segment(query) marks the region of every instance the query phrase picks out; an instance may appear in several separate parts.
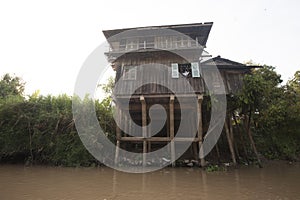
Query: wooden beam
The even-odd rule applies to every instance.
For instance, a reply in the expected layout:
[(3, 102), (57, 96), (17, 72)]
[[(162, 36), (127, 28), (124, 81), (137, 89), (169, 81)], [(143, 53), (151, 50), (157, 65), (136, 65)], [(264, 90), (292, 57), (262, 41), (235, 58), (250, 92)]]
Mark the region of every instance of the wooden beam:
[[(147, 138), (147, 130), (146, 125), (147, 127), (147, 117), (146, 102), (144, 96), (140, 96), (140, 100), (142, 105), (142, 132), (143, 138)], [(147, 142), (145, 139), (143, 142), (143, 167), (147, 166), (146, 165), (146, 160), (147, 146)]]
[(171, 141), (170, 143), (171, 145), (171, 160), (173, 161), (172, 163), (172, 167), (175, 167), (175, 150), (174, 135), (175, 135), (174, 130), (174, 102), (175, 98), (174, 95), (172, 95), (170, 96), (169, 109), (170, 129), (169, 127), (170, 131), (170, 135), (169, 133)]
[(236, 140), (234, 138), (234, 132), (232, 124), (232, 120), (231, 120), (230, 116), (228, 117), (229, 123), (229, 127), (230, 135), (233, 145), (238, 161), (239, 159), (239, 152)]
[(236, 125), (237, 135), (238, 133), (241, 143), (241, 144), (243, 148), (244, 155), (247, 163), (249, 164), (249, 162), (250, 164), (249, 159), (246, 146), (245, 143), (244, 138), (242, 134), (242, 130), (241, 132), (239, 124), (237, 121), (236, 117), (234, 113), (232, 113), (233, 118)]
[(119, 126), (117, 125), (121, 123), (121, 111), (118, 106), (116, 106), (117, 118), (118, 122), (116, 126), (116, 137), (117, 141), (116, 142), (115, 157), (114, 164), (116, 165), (118, 164), (119, 156), (120, 138), (121, 140), (121, 130)]
[(170, 138), (164, 137), (153, 137), (149, 138), (139, 137), (123, 137), (119, 140), (126, 141), (144, 141), (159, 142), (166, 142), (170, 141)]
[(119, 154), (120, 144), (120, 140), (117, 140), (116, 144), (115, 157), (114, 164), (117, 165), (119, 160)]
[(116, 127), (116, 138), (118, 141), (121, 137), (121, 130), (119, 126), (118, 127), (118, 123), (120, 126), (121, 120), (121, 111), (118, 106), (116, 106), (117, 118), (118, 121)]
[[(172, 139), (169, 137), (152, 137), (148, 138), (140, 137), (121, 137), (120, 140), (123, 141), (140, 141), (157, 142), (170, 142)], [(199, 139), (197, 138), (181, 137), (174, 137), (173, 140), (175, 142), (199, 142)]]
[(246, 125), (247, 125), (247, 132), (252, 148), (257, 158), (258, 164), (261, 169), (263, 167), (261, 161), (259, 157), (258, 152), (256, 148), (256, 146), (254, 140), (252, 136), (251, 127), (250, 128), (251, 122), (251, 111), (250, 114), (247, 118), (248, 118), (248, 121)]
[(187, 138), (189, 137), (185, 138), (181, 137), (177, 137), (173, 139), (175, 140), (173, 141), (180, 142), (199, 142), (199, 139), (197, 138)]
[(124, 128), (124, 132), (125, 136), (128, 136), (129, 135), (128, 126), (128, 118), (125, 114), (124, 118), (124, 122), (123, 120), (124, 126), (123, 125)]
[[(123, 109), (121, 110), (128, 110), (137, 112), (141, 110), (141, 105), (137, 105), (133, 103), (129, 106), (124, 104), (123, 106), (123, 104), (119, 104), (119, 107)], [(184, 109), (189, 110), (193, 110), (196, 108), (192, 105), (187, 103), (187, 104), (180, 105), (178, 104), (174, 104), (174, 109), (176, 110), (180, 110)], [(168, 106), (168, 103), (159, 102), (160, 104)], [(156, 108), (151, 108), (155, 110)], [(159, 108), (156, 109), (160, 109), (161, 108)]]
[(203, 153), (203, 135), (202, 118), (202, 107), (203, 95), (198, 95), (197, 112), (197, 116), (198, 132), (198, 136), (199, 154), (201, 168), (205, 166), (205, 161)]
[(228, 143), (231, 154), (232, 160), (234, 165), (238, 164), (236, 163), (236, 159), (233, 145), (231, 138), (230, 133), (228, 126), (227, 122), (228, 123), (227, 117), (226, 117), (224, 125), (225, 125), (225, 130)]
[[(148, 98), (146, 99), (151, 98), (170, 98), (170, 97), (175, 95), (171, 94), (152, 94), (154, 95), (150, 94), (151, 95), (144, 94), (143, 97)], [(116, 95), (118, 96), (114, 96), (118, 99), (128, 99), (128, 98), (130, 99), (137, 98), (137, 99), (141, 97), (142, 96), (137, 95), (130, 95), (132, 96), (126, 95)], [(196, 94), (194, 93), (190, 93), (192, 94), (176, 94), (177, 97), (196, 97)]]
[[(147, 148), (147, 152), (151, 152), (151, 141), (148, 140), (147, 144), (148, 150)], [(149, 139), (151, 135), (151, 126), (149, 126), (148, 128), (147, 135)]]

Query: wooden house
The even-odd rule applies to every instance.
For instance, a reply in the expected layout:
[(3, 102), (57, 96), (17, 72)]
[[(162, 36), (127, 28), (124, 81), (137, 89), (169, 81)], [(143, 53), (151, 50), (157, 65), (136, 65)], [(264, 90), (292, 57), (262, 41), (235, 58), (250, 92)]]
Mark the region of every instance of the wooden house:
[[(205, 118), (206, 114), (203, 112), (202, 105), (203, 99), (209, 95), (203, 76), (207, 76), (212, 81), (213, 87), (217, 89), (224, 85), (225, 94), (234, 94), (241, 90), (243, 75), (250, 72), (251, 67), (218, 56), (213, 58), (205, 52), (206, 43), (213, 23), (196, 23), (194, 24), (188, 24), (161, 26), (155, 26), (110, 30), (103, 31), (104, 34), (109, 44), (110, 48), (106, 55), (116, 73), (116, 86), (113, 94), (117, 109), (119, 125), (116, 132), (117, 146), (115, 161), (118, 162), (118, 147), (126, 148), (139, 147), (144, 154), (143, 165), (146, 165), (146, 153), (155, 150), (166, 143), (171, 143), (171, 156), (175, 159), (176, 151), (174, 143), (186, 142), (188, 141), (193, 142), (195, 150), (194, 156), (198, 157), (197, 153), (201, 147), (207, 127)], [(151, 130), (144, 128), (137, 129), (134, 124), (144, 127), (150, 122), (149, 115), (149, 108), (155, 104), (159, 104), (163, 106), (167, 114), (167, 119), (161, 130), (154, 135), (150, 136)], [(189, 128), (187, 128), (187, 133), (184, 137), (176, 138), (177, 131), (180, 123), (180, 117), (182, 112), (192, 113), (191, 120), (187, 120), (187, 127), (196, 127), (198, 131), (195, 135), (189, 133)], [(180, 106), (177, 100), (179, 96), (184, 97), (186, 103)], [(209, 73), (213, 66), (217, 67), (221, 76), (215, 75), (213, 71)], [(191, 104), (188, 99), (196, 96), (197, 100), (197, 104)], [(151, 120), (161, 120), (161, 115), (154, 115)], [(185, 87), (187, 81), (191, 87)], [(204, 159), (201, 159), (201, 165), (204, 165)], [(124, 115), (127, 111), (131, 115)]]

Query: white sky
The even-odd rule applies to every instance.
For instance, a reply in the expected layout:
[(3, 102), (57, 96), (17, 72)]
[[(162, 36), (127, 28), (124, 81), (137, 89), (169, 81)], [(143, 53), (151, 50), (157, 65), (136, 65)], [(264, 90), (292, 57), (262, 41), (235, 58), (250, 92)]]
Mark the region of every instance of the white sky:
[(143, 26), (206, 22), (214, 22), (207, 44), (207, 51), (214, 56), (220, 55), (225, 58), (240, 62), (252, 60), (257, 63), (276, 66), (277, 72), (281, 74), (285, 81), (292, 77), (295, 71), (300, 69), (299, 56), (300, 46), (300, 0), (270, 0), (266, 1), (260, 0), (243, 1), (239, 0), (222, 1), (212, 0), (203, 1), (199, 0), (171, 1), (155, 0), (143, 1), (139, 0), (113, 1), (64, 1), (60, 0), (44, 1), (20, 1), (0, 1), (0, 77), (5, 73), (12, 73), (23, 78), (26, 83), (26, 94), (30, 94), (39, 89), (43, 95), (66, 93), (70, 95), (73, 93), (74, 83), (78, 72), (83, 62), (92, 51), (105, 40), (101, 30)]

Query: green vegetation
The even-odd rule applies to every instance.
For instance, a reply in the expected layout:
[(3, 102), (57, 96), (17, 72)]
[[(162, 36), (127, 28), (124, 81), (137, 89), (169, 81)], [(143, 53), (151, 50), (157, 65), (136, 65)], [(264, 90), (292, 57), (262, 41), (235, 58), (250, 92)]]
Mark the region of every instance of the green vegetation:
[(223, 171), (227, 171), (227, 168), (223, 166), (217, 165), (209, 165), (205, 167), (205, 171), (208, 172), (216, 172)]
[(278, 159), (299, 160), (300, 150), (300, 71), (297, 71), (292, 79), (285, 85), (281, 85), (280, 75), (276, 73), (274, 67), (266, 66), (261, 67), (263, 68), (255, 69), (251, 75), (246, 75), (242, 92), (238, 97), (239, 99), (238, 103), (243, 113), (244, 113), (251, 117), (250, 129), (251, 129), (258, 148), (258, 151), (268, 159)]
[[(21, 162), (29, 164), (32, 163), (70, 166), (87, 166), (100, 164), (90, 155), (83, 145), (75, 129), (72, 111), (72, 98), (65, 95), (61, 95), (56, 97), (52, 96), (40, 96), (37, 92), (26, 98), (22, 94), (25, 86), (19, 78), (5, 75), (0, 82), (1, 91), (3, 95), (0, 100), (0, 161), (5, 162)], [(109, 96), (101, 102), (95, 101), (95, 109), (101, 125), (108, 134), (109, 132), (109, 137), (113, 137), (114, 133), (114, 123), (112, 116), (110, 102)]]
[[(23, 95), (25, 83), (19, 78), (6, 74), (0, 80), (0, 162), (19, 162), (28, 164), (32, 163), (69, 166), (90, 166), (101, 165), (98, 161), (92, 157), (84, 147), (79, 137), (75, 128), (72, 112), (72, 98), (66, 95), (54, 96), (41, 96), (37, 92), (27, 97)], [(240, 129), (241, 132), (246, 132), (247, 127), (251, 130), (259, 152), (265, 157), (269, 159), (278, 159), (299, 160), (300, 150), (300, 71), (296, 72), (293, 79), (289, 80), (286, 85), (281, 85), (280, 75), (278, 75), (273, 67), (263, 66), (262, 68), (254, 69), (252, 74), (244, 76), (244, 87), (240, 94), (230, 97), (228, 103), (230, 112), (234, 112), (237, 118), (232, 120), (233, 129)], [(95, 102), (95, 109), (101, 126), (113, 142), (115, 139), (115, 124), (112, 115), (111, 97), (107, 96), (104, 100)], [(244, 144), (242, 140), (237, 137), (236, 148), (249, 154), (250, 145)], [(112, 78), (107, 85), (102, 86), (105, 92), (110, 93), (113, 86)], [(220, 170), (217, 165), (212, 165), (206, 170), (211, 171)], [(250, 117), (250, 123), (247, 122), (245, 115)], [(247, 134), (243, 134), (245, 140)], [(245, 162), (241, 158), (239, 162)], [(87, 103), (91, 102), (87, 99)]]

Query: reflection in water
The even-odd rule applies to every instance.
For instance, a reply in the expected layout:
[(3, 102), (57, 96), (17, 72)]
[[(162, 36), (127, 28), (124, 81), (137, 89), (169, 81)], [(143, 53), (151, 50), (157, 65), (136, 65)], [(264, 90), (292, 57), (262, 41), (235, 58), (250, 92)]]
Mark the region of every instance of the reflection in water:
[(300, 193), (299, 187), (300, 179), (300, 164), (288, 165), (284, 163), (276, 163), (270, 166), (260, 169), (253, 167), (243, 168), (236, 170), (232, 169), (226, 172), (218, 172), (208, 173), (196, 168), (166, 168), (159, 171), (143, 174), (129, 174), (117, 171), (107, 168), (72, 168), (50, 167), (29, 167), (6, 165), (0, 167), (0, 200), (13, 200), (17, 199), (32, 200), (78, 199), (82, 200), (97, 199), (166, 199), (205, 199), (209, 200), (214, 199), (237, 199), (241, 200), (250, 199), (299, 199)]

